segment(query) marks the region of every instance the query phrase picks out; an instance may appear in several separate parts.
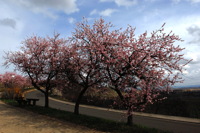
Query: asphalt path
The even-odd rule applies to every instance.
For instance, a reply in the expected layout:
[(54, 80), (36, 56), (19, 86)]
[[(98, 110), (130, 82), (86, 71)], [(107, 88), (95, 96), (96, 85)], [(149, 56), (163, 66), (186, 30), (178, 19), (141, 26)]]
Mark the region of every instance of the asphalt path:
[[(142, 113), (138, 113), (134, 112), (133, 115), (133, 123), (141, 125), (148, 127), (155, 128), (167, 131), (171, 131), (175, 133), (200, 133), (200, 119), (195, 119), (180, 117), (166, 116), (162, 115), (158, 115)], [(86, 115), (98, 117), (112, 120), (120, 122), (126, 122), (126, 115), (125, 111), (109, 109), (85, 105), (80, 105), (80, 111), (79, 109), (80, 114), (84, 114)], [(73, 112), (74, 108), (74, 103), (66, 102), (50, 98), (49, 101), (49, 107), (72, 112)], [(41, 92), (37, 91), (32, 91), (30, 92), (25, 94), (26, 98), (36, 98), (40, 99), (36, 104), (40, 106), (44, 106), (44, 96)]]

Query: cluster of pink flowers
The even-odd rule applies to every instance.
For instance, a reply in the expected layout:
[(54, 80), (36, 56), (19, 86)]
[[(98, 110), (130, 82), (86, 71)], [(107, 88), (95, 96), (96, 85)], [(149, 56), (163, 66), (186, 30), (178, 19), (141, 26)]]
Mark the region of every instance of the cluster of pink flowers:
[(0, 83), (4, 86), (2, 87), (9, 88), (15, 88), (19, 87), (17, 88), (22, 88), (22, 89), (26, 87), (30, 86), (30, 83), (28, 79), (27, 78), (13, 72), (7, 72), (5, 73), (0, 75)]

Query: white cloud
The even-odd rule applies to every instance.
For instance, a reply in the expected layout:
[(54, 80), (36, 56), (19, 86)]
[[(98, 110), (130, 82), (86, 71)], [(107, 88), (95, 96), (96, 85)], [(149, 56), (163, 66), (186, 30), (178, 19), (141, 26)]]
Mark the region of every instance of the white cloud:
[(100, 0), (100, 2), (111, 2), (115, 0), (113, 0)]
[(119, 11), (115, 9), (109, 9), (111, 8), (104, 10), (98, 13), (103, 16), (111, 16), (111, 14), (114, 14), (112, 13)]
[(75, 22), (75, 19), (71, 17), (69, 19), (68, 17), (68, 21), (71, 25), (72, 24)]
[(200, 3), (200, 0), (172, 0), (172, 2), (176, 3), (176, 4), (182, 1), (186, 1), (191, 3), (193, 3), (191, 4)]
[(188, 43), (195, 44), (193, 43), (198, 44), (199, 44), (200, 47), (200, 27), (197, 25), (191, 25), (191, 26), (187, 28), (187, 30), (190, 36), (192, 36), (193, 39)]
[(113, 2), (119, 6), (126, 6), (127, 7), (132, 6), (137, 4), (137, 0), (100, 0), (100, 2)]
[(190, 2), (195, 3), (199, 3), (200, 1), (200, 0), (189, 0)]
[(200, 37), (200, 27), (196, 25), (192, 25), (191, 27), (187, 28), (187, 29), (189, 33), (189, 34), (194, 35), (199, 35)]
[(0, 19), (0, 25), (6, 26), (10, 27), (14, 29), (16, 28), (16, 21), (14, 19), (8, 18), (3, 18), (5, 19)]
[(77, 8), (76, 0), (21, 0), (15, 1), (17, 0), (7, 0), (9, 1), (16, 5), (17, 5), (32, 11), (36, 13), (41, 13), (47, 16), (52, 18), (56, 18), (57, 17), (54, 12), (60, 11), (65, 13), (68, 14), (70, 14), (79, 11), (78, 6)]
[(155, 2), (160, 0), (145, 0), (145, 2)]
[(135, 0), (115, 0), (115, 3), (119, 6), (128, 6), (126, 7), (131, 6), (138, 4), (137, 3), (137, 1)]
[(102, 11), (99, 11), (95, 9), (90, 12), (90, 15), (94, 15), (97, 14), (101, 16), (106, 16), (104, 17), (110, 16), (114, 13), (118, 11), (119, 10), (109, 8)]
[(95, 9), (91, 11), (90, 14), (91, 15), (99, 14), (97, 13), (99, 12)]
[(178, 3), (182, 0), (172, 0), (172, 2), (177, 3)]

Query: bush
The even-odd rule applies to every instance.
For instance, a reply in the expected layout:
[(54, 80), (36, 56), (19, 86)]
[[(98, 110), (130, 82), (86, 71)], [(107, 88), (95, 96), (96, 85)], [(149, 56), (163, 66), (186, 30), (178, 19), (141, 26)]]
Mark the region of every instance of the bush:
[(4, 89), (1, 95), (1, 98), (8, 99), (14, 99), (22, 97), (23, 90), (20, 88), (16, 88), (18, 87), (14, 88), (4, 88)]
[(145, 112), (149, 113), (160, 114), (176, 116), (188, 117), (195, 118), (200, 118), (200, 91), (198, 92), (175, 92), (170, 94), (167, 99), (163, 101), (158, 103), (154, 103), (153, 105), (148, 105), (146, 108)]
[(26, 78), (22, 76), (15, 73), (7, 72), (4, 74), (0, 75), (0, 85), (1, 97), (4, 98), (9, 99), (13, 99), (17, 98), (22, 97), (22, 94), (25, 88), (29, 86), (30, 86), (29, 80)]

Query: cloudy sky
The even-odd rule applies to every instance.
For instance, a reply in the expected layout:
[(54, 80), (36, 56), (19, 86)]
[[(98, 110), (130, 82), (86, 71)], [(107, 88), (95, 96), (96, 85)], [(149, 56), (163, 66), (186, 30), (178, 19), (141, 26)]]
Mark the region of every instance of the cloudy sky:
[[(86, 18), (91, 22), (96, 19), (102, 17), (108, 22), (112, 22), (116, 28), (124, 28), (129, 24), (136, 28), (136, 35), (146, 31), (150, 32), (161, 27), (163, 23), (166, 23), (165, 27), (166, 31), (172, 31), (181, 37), (185, 41), (178, 44), (186, 49), (184, 50), (185, 58), (194, 60), (190, 64), (186, 66), (183, 77), (185, 80), (181, 86), (186, 85), (200, 85), (200, 9), (200, 0), (0, 0), (0, 51), (0, 64), (4, 62), (3, 58), (4, 52), (9, 50), (14, 51), (19, 50), (21, 43), (24, 39), (33, 35), (37, 35), (42, 36), (51, 35), (55, 32), (61, 33), (62, 37), (69, 37), (74, 28), (76, 22), (80, 22), (84, 16)], [(13, 71), (12, 66), (8, 69), (0, 65), (0, 73), (4, 73), (6, 71)]]

